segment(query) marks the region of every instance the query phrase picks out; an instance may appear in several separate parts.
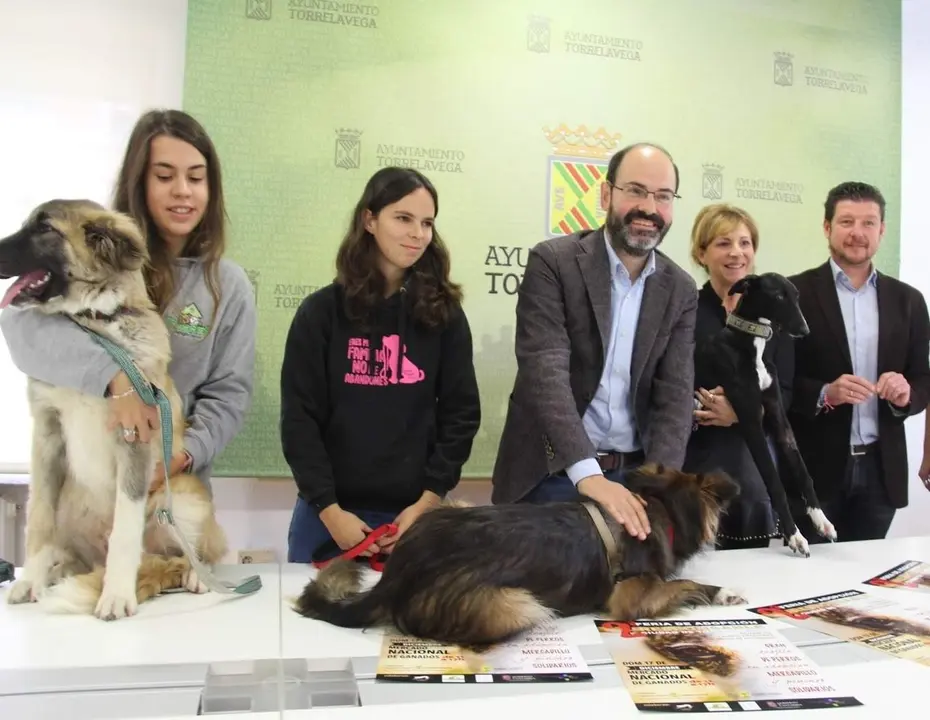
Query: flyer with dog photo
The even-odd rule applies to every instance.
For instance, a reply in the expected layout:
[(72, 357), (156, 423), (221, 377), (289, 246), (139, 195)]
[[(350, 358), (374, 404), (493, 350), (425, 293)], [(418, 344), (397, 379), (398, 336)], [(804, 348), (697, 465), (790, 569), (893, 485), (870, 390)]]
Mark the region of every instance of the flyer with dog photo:
[(822, 676), (820, 669), (791, 644), (771, 630), (764, 619), (682, 620), (625, 622), (594, 620), (637, 710), (679, 713), (813, 709), (860, 706), (862, 702), (842, 691)]
[(814, 630), (836, 638), (870, 647), (893, 656), (930, 666), (930, 610), (900, 605), (885, 598), (852, 589), (828, 595), (750, 609), (757, 614)]
[(905, 589), (930, 594), (930, 563), (918, 561), (906, 561), (876, 576), (865, 581), (865, 584), (881, 587)]
[(556, 624), (545, 624), (523, 634), (509, 642), (499, 644), (489, 651), (480, 654), (451, 645), (445, 645), (396, 634), (385, 634), (376, 672), (376, 680), (424, 683), (432, 682), (453, 683), (504, 683), (567, 682), (593, 680), (593, 676), (577, 648), (567, 643)]

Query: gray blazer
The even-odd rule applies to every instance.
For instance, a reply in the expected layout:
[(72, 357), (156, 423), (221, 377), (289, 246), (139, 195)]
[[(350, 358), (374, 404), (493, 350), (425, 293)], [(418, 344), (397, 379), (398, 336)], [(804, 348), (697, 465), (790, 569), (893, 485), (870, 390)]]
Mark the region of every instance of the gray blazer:
[[(546, 477), (596, 453), (581, 420), (600, 383), (610, 334), (611, 294), (610, 267), (602, 228), (544, 241), (530, 251), (518, 297), (515, 348), (518, 369), (492, 477), (494, 503), (516, 502)], [(646, 281), (632, 358), (631, 378), (635, 417), (647, 460), (678, 469), (682, 465), (692, 425), (694, 335), (698, 290), (692, 277), (657, 250), (656, 270)]]

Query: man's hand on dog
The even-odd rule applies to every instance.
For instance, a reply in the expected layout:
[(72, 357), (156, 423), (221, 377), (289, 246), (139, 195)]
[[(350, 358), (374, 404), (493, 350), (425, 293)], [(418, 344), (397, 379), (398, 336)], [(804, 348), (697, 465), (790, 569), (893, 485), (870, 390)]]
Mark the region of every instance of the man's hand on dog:
[[(337, 545), (343, 550), (348, 550), (363, 541), (368, 533), (373, 532), (370, 527), (353, 513), (344, 510), (337, 505), (333, 504), (321, 511), (319, 516)], [(365, 557), (378, 554), (380, 550), (379, 543), (373, 543), (359, 555)]]
[(109, 405), (108, 429), (112, 431), (121, 428), (123, 440), (130, 443), (138, 440), (144, 443), (149, 442), (152, 436), (152, 431), (160, 428), (157, 407), (147, 405), (136, 393), (131, 382), (124, 372), (120, 371), (109, 383), (108, 388), (110, 394)]
[(382, 553), (390, 554), (399, 539), (412, 524), (426, 511), (441, 504), (441, 499), (437, 494), (425, 490), (420, 500), (404, 509), (396, 518), (394, 523), (397, 527), (397, 532), (393, 535), (383, 537), (379, 543)]
[(576, 487), (580, 493), (597, 501), (608, 511), (617, 522), (624, 526), (629, 533), (643, 541), (651, 531), (650, 525), (645, 510), (645, 501), (618, 483), (610, 481), (602, 475), (593, 475), (582, 479)]
[(723, 388), (719, 386), (710, 390), (699, 388), (694, 395), (703, 407), (694, 411), (694, 415), (699, 425), (714, 425), (725, 427), (733, 425), (738, 419), (732, 406), (726, 397)]

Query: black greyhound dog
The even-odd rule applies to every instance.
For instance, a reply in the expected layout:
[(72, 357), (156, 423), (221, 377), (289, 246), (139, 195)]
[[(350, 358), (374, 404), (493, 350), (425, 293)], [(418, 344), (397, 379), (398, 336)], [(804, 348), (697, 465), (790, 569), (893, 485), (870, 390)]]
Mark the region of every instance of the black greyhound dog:
[(776, 272), (743, 277), (730, 288), (729, 295), (740, 294), (740, 298), (733, 312), (727, 318), (726, 327), (699, 345), (695, 359), (695, 386), (709, 389), (721, 386), (738, 419), (736, 426), (744, 439), (766, 487), (787, 544), (795, 553), (810, 557), (808, 542), (799, 531), (791, 513), (782, 479), (767, 445), (766, 432), (773, 438), (779, 464), (789, 477), (791, 491), (803, 500), (808, 515), (819, 534), (832, 541), (836, 540), (835, 529), (822, 511), (809, 473), (797, 448), (796, 441), (783, 405), (776, 368), (762, 358), (765, 345), (777, 332), (787, 332), (793, 337), (803, 337), (810, 331), (798, 303), (799, 292), (791, 282)]

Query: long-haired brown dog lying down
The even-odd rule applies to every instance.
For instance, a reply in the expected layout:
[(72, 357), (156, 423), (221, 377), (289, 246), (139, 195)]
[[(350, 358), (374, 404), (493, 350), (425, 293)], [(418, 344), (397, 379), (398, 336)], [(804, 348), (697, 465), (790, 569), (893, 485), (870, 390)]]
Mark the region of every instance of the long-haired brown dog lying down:
[(306, 586), (294, 607), (299, 614), (345, 627), (394, 626), (400, 633), (480, 651), (552, 618), (592, 613), (618, 621), (660, 617), (697, 604), (740, 604), (746, 601), (727, 589), (683, 579), (672, 580), (685, 562), (714, 540), (720, 514), (738, 493), (738, 485), (725, 474), (693, 475), (648, 465), (629, 474), (625, 485), (644, 499), (652, 531), (643, 542), (632, 537), (608, 514), (591, 501), (544, 504), (517, 504), (460, 508), (440, 507), (423, 514), (398, 541), (377, 584), (371, 590), (361, 591), (363, 568), (351, 560), (337, 560), (326, 567)]

